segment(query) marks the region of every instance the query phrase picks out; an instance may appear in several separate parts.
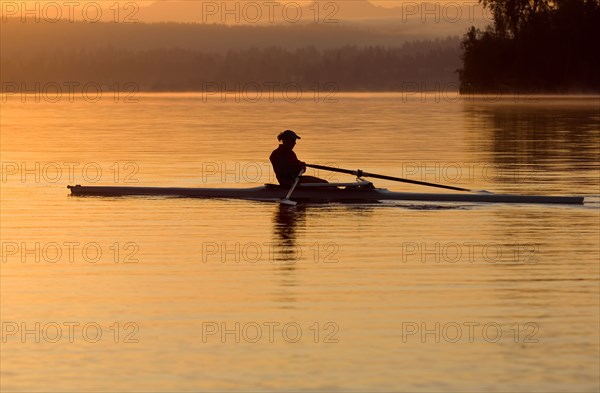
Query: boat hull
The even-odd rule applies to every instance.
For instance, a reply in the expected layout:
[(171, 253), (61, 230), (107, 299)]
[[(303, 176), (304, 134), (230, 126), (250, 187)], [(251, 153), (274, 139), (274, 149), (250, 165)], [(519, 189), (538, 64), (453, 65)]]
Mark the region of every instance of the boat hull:
[[(575, 196), (540, 196), (482, 193), (463, 193), (459, 194), (441, 193), (422, 193), (394, 192), (378, 188), (372, 189), (351, 187), (343, 189), (335, 187), (311, 188), (297, 187), (290, 199), (300, 202), (373, 202), (388, 200), (421, 201), (432, 202), (464, 202), (487, 203), (525, 203), (548, 204), (583, 204), (584, 198)], [(105, 196), (109, 197), (126, 196), (163, 196), (197, 198), (213, 198), (259, 200), (278, 200), (284, 198), (288, 192), (288, 188), (276, 186), (263, 186), (251, 188), (184, 188), (150, 187), (94, 186), (77, 186), (68, 186), (74, 196)]]

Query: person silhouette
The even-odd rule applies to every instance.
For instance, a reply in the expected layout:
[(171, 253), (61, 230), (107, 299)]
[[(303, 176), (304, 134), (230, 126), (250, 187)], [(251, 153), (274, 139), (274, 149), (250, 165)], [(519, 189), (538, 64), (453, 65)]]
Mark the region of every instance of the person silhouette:
[[(288, 187), (292, 185), (302, 170), (306, 170), (306, 164), (298, 159), (293, 150), (296, 144), (296, 140), (301, 139), (293, 130), (286, 130), (279, 134), (277, 138), (281, 143), (271, 154), (269, 158), (274, 170), (277, 179), (280, 185)], [(328, 183), (326, 180), (311, 176), (301, 176), (299, 183)]]

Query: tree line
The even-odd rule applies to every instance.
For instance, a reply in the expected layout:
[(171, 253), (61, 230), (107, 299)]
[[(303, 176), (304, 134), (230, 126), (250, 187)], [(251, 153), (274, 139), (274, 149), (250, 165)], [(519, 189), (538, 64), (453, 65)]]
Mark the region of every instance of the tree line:
[(231, 49), (244, 49), (252, 47), (263, 48), (274, 46), (292, 49), (314, 46), (318, 49), (332, 49), (348, 45), (367, 46), (399, 46), (408, 41), (438, 38), (430, 35), (423, 35), (407, 29), (386, 27), (362, 27), (357, 25), (343, 24), (255, 25), (235, 25), (188, 23), (113, 23), (105, 22), (91, 23), (79, 21), (73, 22), (62, 20), (55, 23), (43, 20), (39, 22), (32, 20), (24, 23), (18, 18), (6, 18), (1, 27), (0, 46), (3, 56), (8, 56), (25, 50), (30, 51), (86, 48), (97, 49), (109, 46), (137, 51), (170, 48), (177, 48), (215, 53), (224, 53)]
[(40, 49), (16, 52), (11, 56), (2, 56), (0, 62), (2, 83), (24, 84), (30, 88), (36, 84), (77, 82), (80, 86), (91, 82), (107, 88), (117, 83), (123, 85), (132, 83), (141, 91), (203, 91), (208, 84), (232, 88), (237, 84), (253, 83), (273, 86), (274, 90), (283, 89), (287, 83), (299, 84), (304, 89), (328, 85), (339, 91), (399, 91), (417, 88), (454, 90), (458, 88), (458, 77), (456, 70), (460, 65), (459, 37), (449, 37), (441, 40), (417, 41), (403, 44), (397, 47), (369, 46), (360, 47), (353, 45), (330, 49), (318, 49), (313, 46), (291, 49), (274, 46), (263, 48), (231, 49), (222, 53), (172, 47), (159, 49), (135, 50), (107, 46), (102, 48)]

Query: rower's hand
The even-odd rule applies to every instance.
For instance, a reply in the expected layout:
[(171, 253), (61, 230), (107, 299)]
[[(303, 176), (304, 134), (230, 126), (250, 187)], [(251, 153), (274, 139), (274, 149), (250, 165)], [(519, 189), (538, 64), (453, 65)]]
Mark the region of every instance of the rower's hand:
[(305, 172), (306, 170), (306, 163), (301, 161), (300, 162), (301, 167)]

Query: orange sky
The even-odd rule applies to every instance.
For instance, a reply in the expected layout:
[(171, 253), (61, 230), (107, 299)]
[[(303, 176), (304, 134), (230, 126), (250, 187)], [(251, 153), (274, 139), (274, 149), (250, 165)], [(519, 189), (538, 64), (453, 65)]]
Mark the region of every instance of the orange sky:
[[(136, 1), (124, 0), (83, 0), (72, 2), (65, 0), (0, 0), (0, 15), (24, 18), (21, 8), (28, 10), (27, 15), (31, 15), (31, 11), (37, 9), (44, 9), (51, 4), (70, 8), (73, 15), (63, 13), (58, 19), (72, 18), (77, 21), (82, 19), (82, 13), (88, 4), (96, 6), (91, 8), (90, 15), (94, 15), (99, 4), (103, 9), (112, 9), (100, 14), (103, 22), (112, 17), (118, 17), (120, 22), (127, 17), (146, 22), (197, 22), (190, 15), (189, 7), (181, 7), (185, 1), (177, 0), (140, 0)], [(294, 3), (304, 6), (315, 2), (324, 7), (322, 15), (329, 9), (328, 4), (336, 2), (339, 8), (334, 15), (348, 20), (375, 19), (385, 17), (385, 11), (373, 14), (369, 8), (365, 3), (369, 2), (374, 5), (382, 7), (400, 7), (408, 12), (408, 7), (412, 7), (410, 14), (405, 14), (412, 19), (419, 18), (414, 8), (426, 4), (434, 4), (451, 7), (448, 18), (453, 18), (455, 14), (455, 9), (458, 4), (467, 5), (469, 10), (459, 21), (469, 18), (468, 23), (479, 25), (470, 16), (481, 17), (482, 13), (478, 0), (365, 0), (274, 0), (282, 3)], [(261, 6), (272, 2), (272, 0), (186, 0), (200, 6), (201, 2), (220, 4), (224, 2), (250, 3)], [(443, 30), (440, 35), (455, 34), (462, 34), (465, 28), (457, 25), (455, 31)], [(57, 11), (50, 5), (46, 18), (55, 18)], [(440, 30), (436, 19), (434, 23), (427, 23), (432, 30)], [(163, 6), (148, 8), (146, 13), (146, 7), (158, 2)], [(428, 15), (425, 21), (430, 22), (435, 16)], [(176, 2), (172, 8), (167, 6), (168, 2)], [(477, 5), (478, 11), (471, 13), (471, 9)], [(389, 18), (398, 18), (398, 12)], [(438, 15), (446, 15), (438, 9)], [(446, 28), (456, 22), (452, 20)], [(113, 9), (117, 3), (118, 10)], [(42, 19), (45, 12), (41, 12)], [(16, 11), (15, 6), (21, 9)], [(90, 19), (95, 17), (87, 15)], [(26, 18), (34, 18), (34, 15)]]
[[(414, 0), (367, 0), (375, 5), (383, 7), (399, 7), (404, 3), (414, 3)], [(52, 3), (56, 3), (60, 4), (68, 0), (22, 0), (18, 1), (12, 0), (0, 0), (0, 4), (5, 3), (39, 3), (42, 8), (45, 4)], [(123, 0), (116, 0), (111, 2), (112, 5), (115, 2), (123, 4), (130, 2), (134, 3), (141, 7), (149, 5), (157, 1), (167, 2), (172, 0), (139, 0), (135, 1)], [(294, 2), (302, 5), (317, 1), (324, 3), (334, 1), (342, 2), (347, 1), (353, 1), (351, 0), (274, 0), (283, 3), (287, 3)], [(476, 0), (434, 0), (437, 2), (468, 3), (478, 2)], [(83, 5), (87, 3), (96, 3), (104, 1), (102, 0), (80, 0), (76, 3)], [(260, 3), (268, 0), (240, 0), (243, 1), (252, 1)], [(224, 1), (239, 1), (237, 0), (218, 0), (219, 2)], [(419, 0), (420, 2), (424, 0)]]

